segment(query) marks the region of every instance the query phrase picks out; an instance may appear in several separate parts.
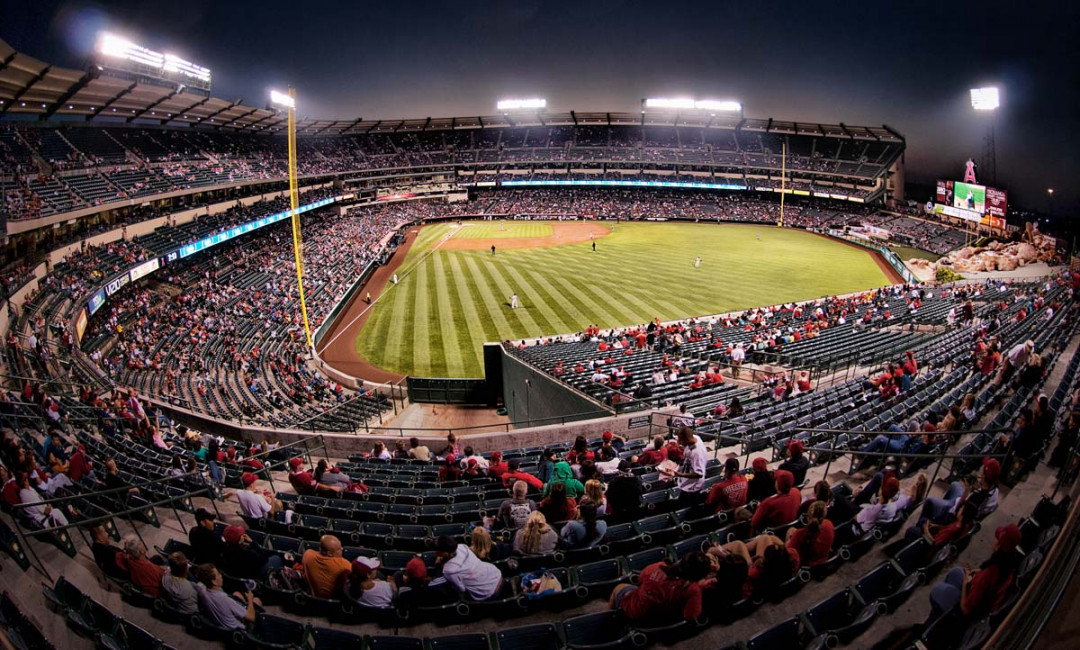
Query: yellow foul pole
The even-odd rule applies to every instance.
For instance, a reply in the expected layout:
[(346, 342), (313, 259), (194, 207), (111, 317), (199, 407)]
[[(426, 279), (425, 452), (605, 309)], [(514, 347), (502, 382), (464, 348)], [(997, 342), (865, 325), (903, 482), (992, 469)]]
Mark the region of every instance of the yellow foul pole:
[(782, 167), (781, 190), (780, 215), (780, 219), (778, 223), (778, 227), (783, 227), (784, 208), (786, 189), (786, 141), (782, 143)]
[[(289, 184), (294, 250), (301, 309), (307, 346), (312, 348), (312, 337), (307, 312), (303, 281), (303, 269), (302, 242), (301, 237), (297, 179), (296, 146), (296, 129), (295, 102), (288, 109), (288, 126), (287, 131)], [(296, 96), (294, 88), (289, 87), (288, 94), (294, 101)]]

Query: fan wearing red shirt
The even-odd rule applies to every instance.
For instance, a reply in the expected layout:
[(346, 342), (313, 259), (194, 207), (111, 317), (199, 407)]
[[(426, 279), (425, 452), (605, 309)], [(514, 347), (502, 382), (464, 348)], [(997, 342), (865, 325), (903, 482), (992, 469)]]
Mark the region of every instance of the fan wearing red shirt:
[(823, 562), (829, 558), (835, 537), (835, 531), (833, 523), (826, 518), (827, 512), (827, 505), (821, 501), (815, 501), (810, 507), (807, 513), (807, 525), (800, 528), (793, 528), (789, 530), (786, 546), (797, 551), (803, 564), (807, 566), (812, 566)]
[(942, 615), (958, 606), (965, 619), (971, 621), (986, 615), (1000, 605), (1015, 582), (1016, 574), (1022, 556), (1017, 552), (1022, 536), (1017, 524), (999, 526), (995, 532), (996, 542), (993, 553), (977, 572), (972, 573), (968, 570), (958, 567), (949, 571), (944, 580), (933, 588), (930, 595), (931, 612), (927, 625)]
[(507, 462), (507, 470), (502, 476), (503, 485), (509, 489), (516, 481), (524, 481), (532, 490), (541, 490), (544, 484), (539, 478), (531, 474), (520, 471), (520, 463), (518, 459), (513, 459)]
[(794, 478), (791, 472), (784, 470), (778, 470), (773, 474), (777, 493), (761, 502), (755, 511), (751, 523), (752, 533), (758, 533), (765, 529), (788, 524), (796, 519), (801, 502), (801, 492), (794, 488)]
[(748, 482), (745, 476), (739, 472), (739, 462), (737, 458), (730, 458), (725, 461), (724, 479), (713, 485), (706, 500), (706, 505), (713, 505), (717, 512), (728, 510), (744, 506), (747, 502), (748, 488)]
[(508, 463), (503, 461), (502, 458), (501, 452), (495, 451), (491, 453), (489, 465), (487, 469), (487, 475), (496, 478), (501, 478), (505, 473), (509, 471), (509, 467)]
[(662, 462), (667, 459), (667, 450), (663, 436), (658, 435), (654, 438), (652, 447), (643, 451), (638, 460), (638, 464), (644, 466), (654, 466)]
[(684, 620), (693, 621), (702, 615), (702, 587), (700, 582), (707, 577), (712, 564), (703, 552), (692, 552), (674, 564), (659, 562), (645, 567), (639, 577), (639, 586), (627, 585), (618, 585), (613, 592), (609, 603), (612, 609), (620, 610), (631, 622), (644, 621), (668, 621), (680, 617)]

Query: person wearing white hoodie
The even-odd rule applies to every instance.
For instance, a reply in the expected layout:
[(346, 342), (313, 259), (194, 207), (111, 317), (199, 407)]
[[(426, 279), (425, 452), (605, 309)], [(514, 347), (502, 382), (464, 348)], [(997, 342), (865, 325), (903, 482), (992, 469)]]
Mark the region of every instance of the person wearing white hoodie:
[(471, 600), (479, 601), (491, 598), (500, 592), (503, 580), (501, 571), (493, 564), (482, 561), (465, 544), (457, 544), (452, 538), (444, 536), (438, 539), (436, 547), (438, 563), (442, 564), (442, 578), (432, 581), (431, 586), (435, 587), (441, 584), (447, 584), (458, 592), (464, 593)]

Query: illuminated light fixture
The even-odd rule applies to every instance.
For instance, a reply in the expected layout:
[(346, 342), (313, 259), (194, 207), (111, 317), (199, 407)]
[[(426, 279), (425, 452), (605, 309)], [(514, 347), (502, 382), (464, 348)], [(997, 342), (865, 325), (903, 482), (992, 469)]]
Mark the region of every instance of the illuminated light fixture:
[(696, 100), (692, 98), (649, 98), (644, 101), (646, 108), (657, 108), (691, 110), (701, 110), (719, 112), (741, 112), (743, 108), (741, 102), (728, 100), (724, 101), (718, 100)]
[(211, 70), (195, 64), (170, 54), (163, 54), (137, 45), (126, 39), (107, 32), (102, 32), (98, 39), (98, 51), (105, 56), (122, 59), (150, 67), (161, 73), (167, 73), (195, 79), (208, 84), (211, 79)]
[(542, 98), (531, 98), (527, 99), (508, 99), (497, 101), (497, 110), (504, 111), (510, 110), (541, 109), (546, 108), (546, 99)]
[(1000, 95), (998, 87), (984, 87), (970, 90), (971, 105), (976, 110), (980, 110), (991, 111), (997, 109), (1000, 105)]
[(275, 90), (270, 90), (270, 100), (272, 104), (289, 109), (295, 109), (295, 99), (288, 94), (279, 92)]

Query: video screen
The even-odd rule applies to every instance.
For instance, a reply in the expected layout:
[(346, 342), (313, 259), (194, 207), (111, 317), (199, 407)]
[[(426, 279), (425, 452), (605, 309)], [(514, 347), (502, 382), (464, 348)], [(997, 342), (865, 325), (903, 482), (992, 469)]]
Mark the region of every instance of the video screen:
[(980, 213), (985, 213), (985, 202), (986, 190), (985, 186), (960, 182), (954, 183), (953, 203), (953, 207), (971, 210)]
[(936, 202), (943, 205), (953, 206), (953, 197), (954, 185), (953, 181), (937, 180), (936, 197)]

